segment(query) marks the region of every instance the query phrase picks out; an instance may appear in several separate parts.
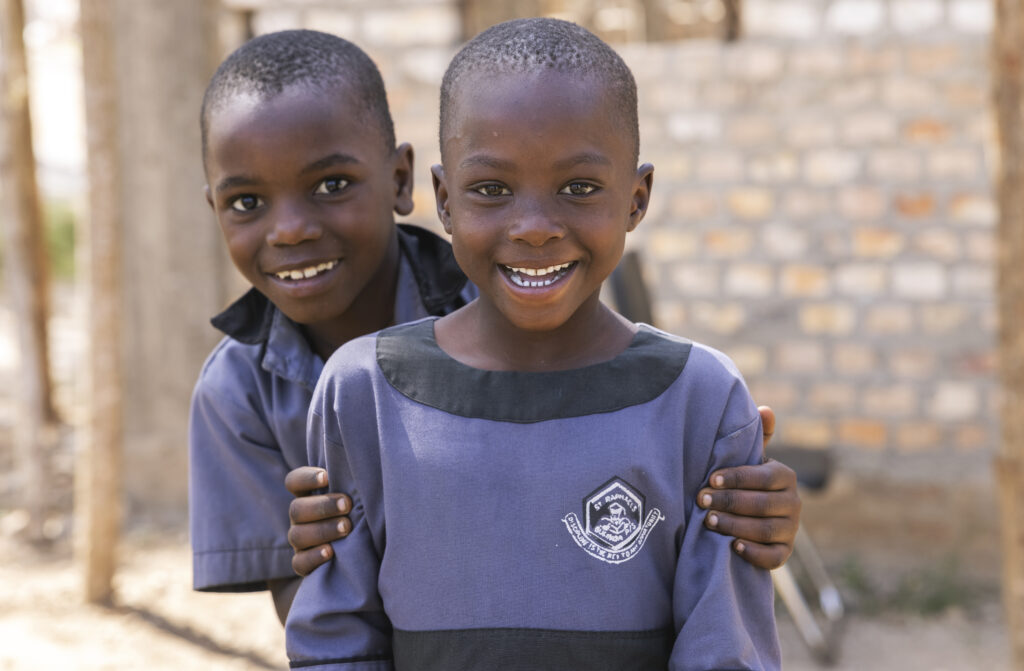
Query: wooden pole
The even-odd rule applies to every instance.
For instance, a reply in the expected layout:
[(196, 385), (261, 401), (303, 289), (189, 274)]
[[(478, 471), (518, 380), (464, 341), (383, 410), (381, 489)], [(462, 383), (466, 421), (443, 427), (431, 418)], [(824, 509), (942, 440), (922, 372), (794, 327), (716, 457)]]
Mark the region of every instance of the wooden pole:
[(49, 265), (45, 247), (44, 228), (36, 179), (29, 100), (29, 83), (23, 36), (24, 10), (21, 0), (0, 0), (0, 39), (3, 53), (0, 57), (0, 80), (2, 87), (0, 158), (6, 249), (4, 261), (8, 286), (18, 326), (18, 342), (21, 355), (15, 393), (17, 405), (15, 435), (21, 486), (19, 499), (29, 514), (28, 536), (34, 540), (41, 540), (46, 501), (50, 495), (47, 462), (57, 438), (57, 417), (52, 400), (52, 388), (49, 372), (47, 321), (49, 310)]
[(742, 29), (742, 6), (740, 0), (723, 0), (723, 5), (725, 12), (725, 16), (723, 20), (722, 39), (726, 42), (733, 42), (739, 39)]
[(217, 222), (203, 195), (204, 184), (198, 116), (204, 90), (220, 59), (218, 35), (219, 3), (214, 0), (116, 0), (117, 58), (120, 197), (124, 311), (121, 335), (125, 395), (123, 399), (124, 468), (133, 475), (124, 482), (126, 504), (155, 523), (179, 523), (186, 515), (187, 452), (189, 401), (202, 364), (220, 338), (208, 320), (226, 306), (230, 263)]
[(76, 486), (75, 494), (76, 558), (84, 572), (84, 597), (90, 603), (110, 603), (113, 599), (112, 581), (116, 569), (121, 517), (122, 483), (122, 398), (121, 335), (123, 290), (121, 282), (122, 269), (118, 116), (114, 16), (114, 0), (81, 0), (81, 25), (87, 137), (88, 204), (88, 224), (79, 243), (85, 245), (83, 276), (87, 300), (88, 355), (85, 359), (87, 412), (75, 470)]
[(1024, 105), (1024, 67), (1024, 0), (995, 0), (995, 17), (992, 41), (992, 89), (1000, 153), (1000, 161), (996, 181), (996, 196), (999, 212), (997, 251), (1000, 372), (1003, 392), (1002, 425), (1003, 445), (996, 466), (1002, 516), (1004, 573), (1003, 590), (1014, 668), (1024, 670), (1024, 268), (1020, 265), (1024, 254)]

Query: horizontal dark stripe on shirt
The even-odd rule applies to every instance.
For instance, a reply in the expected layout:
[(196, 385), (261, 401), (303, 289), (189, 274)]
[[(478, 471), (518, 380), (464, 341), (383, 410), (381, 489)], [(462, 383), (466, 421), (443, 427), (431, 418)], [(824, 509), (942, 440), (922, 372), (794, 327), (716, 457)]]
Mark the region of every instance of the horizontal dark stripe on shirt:
[(393, 644), (395, 664), (398, 670), (437, 671), (492, 671), (499, 669), (506, 671), (564, 671), (600, 669), (604, 671), (641, 671), (666, 669), (674, 640), (673, 632), (667, 629), (640, 631), (574, 631), (518, 628), (491, 628), (458, 630), (414, 631), (394, 630)]

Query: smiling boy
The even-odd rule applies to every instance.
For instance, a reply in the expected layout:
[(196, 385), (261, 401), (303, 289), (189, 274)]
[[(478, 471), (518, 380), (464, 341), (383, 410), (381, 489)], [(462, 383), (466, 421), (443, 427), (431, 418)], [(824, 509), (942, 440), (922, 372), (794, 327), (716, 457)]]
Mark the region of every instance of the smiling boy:
[(442, 85), (440, 131), (442, 165), (432, 168), (437, 207), (460, 266), (480, 290), (480, 298), (444, 317), (425, 319), (351, 341), (332, 355), (315, 390), (309, 425), (309, 462), (326, 467), (332, 489), (352, 493), (352, 535), (335, 545), (336, 560), (303, 579), (285, 628), (292, 668), (373, 671), (391, 669), (528, 670), (777, 669), (780, 663), (773, 618), (771, 576), (737, 557), (726, 538), (707, 529), (694, 499), (710, 475), (721, 467), (761, 462), (762, 433), (758, 413), (734, 364), (715, 350), (627, 320), (600, 302), (600, 288), (622, 256), (626, 235), (640, 223), (649, 204), (654, 167), (638, 163), (636, 89), (631, 73), (615, 52), (588, 31), (562, 20), (530, 19), (498, 24), (475, 38), (453, 58)]
[(283, 484), (287, 471), (306, 464), (305, 426), (311, 395), (325, 360), (341, 343), (391, 324), (451, 312), (476, 294), (454, 262), (449, 244), (423, 229), (395, 226), (394, 215), (411, 211), (413, 149), (407, 144), (396, 145), (383, 84), (375, 65), (359, 48), (340, 38), (312, 31), (287, 31), (258, 37), (239, 48), (217, 69), (204, 98), (201, 121), (208, 200), (215, 213), (234, 263), (254, 288), (212, 321), (226, 336), (206, 361), (194, 391), (190, 424), (190, 513), (195, 589), (221, 591), (272, 590), (282, 623), (298, 580), (291, 567), (292, 550), (287, 541), (289, 493)]

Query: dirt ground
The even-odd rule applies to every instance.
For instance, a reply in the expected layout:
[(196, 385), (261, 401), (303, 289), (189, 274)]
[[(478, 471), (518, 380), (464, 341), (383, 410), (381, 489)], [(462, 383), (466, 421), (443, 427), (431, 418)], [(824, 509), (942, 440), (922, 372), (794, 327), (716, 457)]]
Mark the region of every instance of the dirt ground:
[[(45, 551), (30, 549), (9, 536), (0, 537), (0, 671), (148, 669), (152, 671), (178, 671), (182, 669), (243, 670), (286, 669), (282, 632), (267, 594), (218, 595), (191, 592), (190, 556), (183, 532), (162, 535), (131, 533), (121, 547), (122, 566), (117, 578), (117, 606), (110, 608), (80, 605), (79, 579), (65, 542)], [(844, 622), (837, 670), (998, 671), (1009, 668), (1006, 633), (996, 592), (966, 608), (953, 605), (934, 617), (897, 610), (853, 614)], [(785, 663), (788, 671), (811, 671), (824, 668), (808, 653), (784, 609), (779, 607), (779, 627)]]

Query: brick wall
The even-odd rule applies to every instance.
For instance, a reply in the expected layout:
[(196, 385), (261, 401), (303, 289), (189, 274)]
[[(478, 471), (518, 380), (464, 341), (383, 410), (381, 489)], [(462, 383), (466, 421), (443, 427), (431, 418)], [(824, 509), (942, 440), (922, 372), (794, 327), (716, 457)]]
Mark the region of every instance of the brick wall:
[[(918, 481), (987, 480), (998, 437), (994, 350), (993, 243), (995, 213), (991, 195), (992, 128), (988, 114), (987, 36), (992, 20), (989, 0), (745, 0), (746, 37), (734, 45), (710, 41), (617, 46), (637, 76), (641, 99), (642, 159), (656, 165), (654, 197), (650, 213), (630, 242), (642, 252), (660, 326), (721, 348), (738, 362), (758, 402), (771, 405), (779, 415), (778, 443), (836, 448), (846, 472)], [(420, 12), (386, 30), (387, 18), (404, 17), (393, 6), (338, 13), (295, 9), (262, 16), (261, 31), (301, 25), (340, 32), (358, 42), (377, 60), (387, 81), (399, 136), (417, 149), (416, 222), (437, 228), (427, 166), (436, 161), (437, 87), (459, 32), (451, 3), (419, 1), (402, 11)]]
[(898, 478), (953, 479), (966, 475), (987, 479), (998, 436), (994, 348), (994, 213), (990, 182), (993, 147), (988, 113), (987, 36), (989, 2), (927, 0), (832, 2), (771, 2), (747, 2), (749, 37), (736, 46), (702, 43), (622, 48), (642, 89), (644, 157), (656, 165), (656, 201), (636, 240), (645, 256), (657, 297), (657, 317), (666, 328), (720, 347), (738, 361), (758, 402), (770, 404), (780, 416), (779, 442), (837, 448), (848, 469), (879, 472)]

